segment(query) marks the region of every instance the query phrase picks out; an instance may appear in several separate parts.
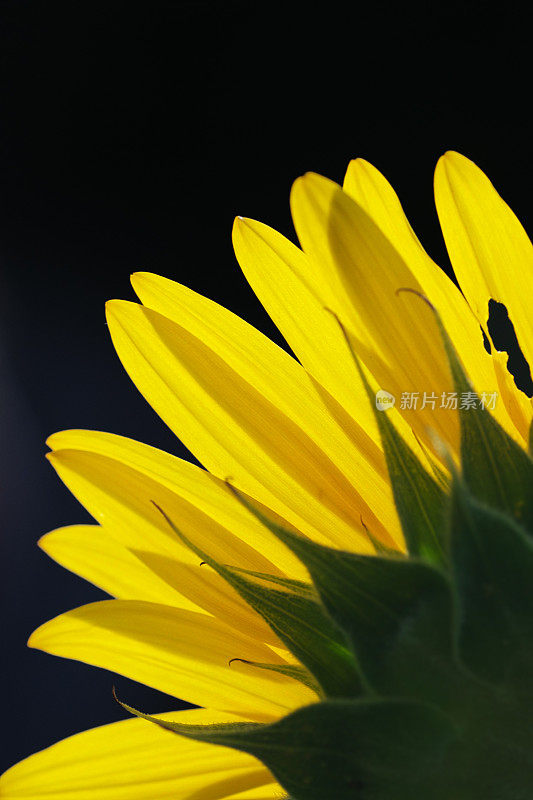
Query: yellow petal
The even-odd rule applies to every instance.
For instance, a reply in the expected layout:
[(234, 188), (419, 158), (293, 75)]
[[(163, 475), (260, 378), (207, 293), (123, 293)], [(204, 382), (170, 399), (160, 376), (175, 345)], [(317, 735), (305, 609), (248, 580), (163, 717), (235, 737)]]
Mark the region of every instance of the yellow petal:
[(451, 261), (463, 293), (483, 328), (487, 331), (488, 305), (490, 298), (504, 304), (515, 329), (519, 345), (529, 364), (533, 367), (533, 323), (530, 300), (533, 292), (533, 246), (521, 224), (510, 208), (498, 194), (489, 180), (473, 162), (458, 153), (449, 152), (439, 160), (435, 175), (435, 198), (440, 221)]
[[(400, 398), (404, 393), (419, 392), (421, 402), (424, 394), (436, 396), (435, 408), (428, 404), (415, 410), (404, 409), (403, 414), (423, 441), (431, 442), (426, 429), (433, 429), (454, 448), (458, 445), (458, 422), (456, 413), (440, 409), (438, 402), (443, 392), (451, 391), (453, 387), (442, 343), (433, 314), (423, 301), (413, 293), (424, 294), (423, 288), (401, 256), (365, 211), (334, 183), (318, 175), (308, 174), (294, 183), (291, 203), (296, 229), (304, 247), (314, 258), (326, 258), (333, 275), (332, 280), (342, 281), (351, 301), (351, 308), (344, 312), (343, 322), (355, 335), (356, 347), (380, 387)], [(411, 291), (398, 293), (403, 288)]]
[[(305, 368), (316, 381), (316, 388), (324, 403), (368, 463), (381, 476), (388, 476), (377, 425), (351, 351), (347, 344), (343, 331), (309, 279), (312, 265), (308, 256), (273, 229), (253, 220), (237, 218), (234, 225), (233, 240), (236, 255), (246, 277), (260, 300)], [(388, 415), (398, 431), (416, 452), (420, 446), (397, 409), (388, 410)], [(396, 534), (392, 539), (401, 543)]]
[[(479, 323), (460, 291), (450, 278), (438, 267), (426, 253), (415, 234), (403, 210), (395, 191), (379, 171), (363, 159), (355, 159), (348, 166), (343, 189), (370, 217), (394, 246), (419, 283), (424, 293), (437, 309), (449, 335), (474, 386), (480, 394), (499, 392), (499, 383), (491, 357), (484, 348)], [(513, 415), (508, 411), (504, 402), (496, 404), (493, 413), (508, 432), (520, 440), (520, 429), (517, 430)]]
[(277, 570), (257, 550), (235, 535), (216, 520), (216, 515), (209, 516), (158, 482), (120, 462), (98, 453), (73, 450), (59, 450), (47, 456), (61, 478), (79, 500), (100, 523), (128, 548), (163, 554), (189, 563), (198, 564), (198, 557), (181, 543), (154, 504), (156, 502), (184, 533), (218, 560), (250, 569), (269, 572)]
[(529, 447), (529, 432), (532, 421), (532, 403), (525, 393), (518, 389), (510, 372), (507, 367), (508, 359), (508, 353), (501, 351), (497, 351), (493, 346), (492, 351), (492, 357), (498, 384), (500, 402), (496, 403), (493, 414), (502, 422), (501, 416), (498, 412), (503, 405), (513, 423), (515, 430), (520, 436), (520, 443), (527, 448)]
[[(182, 544), (154, 503), (158, 504), (183, 532), (188, 537), (218, 561), (243, 568), (273, 574), (284, 575), (256, 549), (246, 542), (246, 527), (241, 526), (242, 540), (216, 520), (216, 506), (211, 518), (152, 479), (111, 458), (89, 451), (59, 450), (49, 455), (49, 459), (61, 478), (90, 513), (103, 525), (110, 540), (99, 552), (93, 548), (89, 563), (85, 564), (83, 552), (79, 552), (67, 542), (61, 549), (62, 562), (71, 569), (89, 577), (88, 570), (95, 576), (97, 584), (105, 572), (108, 590), (120, 597), (120, 591), (113, 592), (114, 578), (112, 574), (113, 540), (117, 542), (119, 555), (126, 548), (133, 563), (131, 572), (127, 572), (128, 563), (122, 565), (125, 569), (117, 580), (119, 590), (127, 584), (130, 599), (150, 599), (193, 610), (205, 610), (232, 625), (276, 646), (280, 646), (279, 640), (264, 621), (247, 605), (225, 581), (208, 567), (199, 568), (199, 558)], [(166, 590), (159, 598), (135, 595), (135, 582), (140, 569), (148, 571), (147, 587)], [(309, 580), (301, 566), (296, 576)], [(243, 516), (253, 519), (252, 515), (240, 506)]]
[[(220, 342), (220, 330), (211, 337), (208, 332), (212, 319), (202, 329), (202, 339), (152, 310), (129, 303), (114, 301), (108, 305), (108, 321), (114, 344), (125, 367), (144, 395), (187, 446), (210, 471), (219, 477), (231, 476), (236, 486), (278, 513), (301, 531), (320, 541), (326, 540), (349, 548), (372, 551), (359, 516), (377, 536), (388, 537), (387, 528), (394, 530), (396, 516), (390, 502), (390, 487), (373, 473), (370, 480), (365, 461), (309, 387), (308, 378), (297, 363), (277, 348), (279, 358), (270, 359), (271, 343), (260, 349), (248, 350), (248, 342), (238, 339), (243, 356), (230, 357), (225, 345), (220, 347), (224, 357), (214, 350), (214, 339)], [(361, 485), (372, 494), (372, 507), (364, 501), (359, 490)], [(258, 371), (262, 363), (271, 367), (268, 373)], [(229, 328), (228, 337), (234, 342), (233, 331)]]
[(63, 566), (97, 586), (114, 597), (122, 599), (136, 599), (199, 610), (197, 605), (189, 601), (168, 582), (161, 578), (129, 550), (117, 541), (102, 527), (91, 525), (74, 525), (54, 530), (40, 538), (39, 545), (49, 556)]
[(302, 251), (280, 234), (262, 223), (250, 219), (236, 218), (233, 230), (233, 244), (238, 261), (250, 285), (302, 364), (357, 422), (356, 446), (365, 454), (372, 465), (382, 474), (386, 472), (377, 425), (345, 338), (338, 323), (306, 282), (310, 268), (309, 259)]
[(244, 673), (231, 668), (228, 662), (233, 658), (272, 663), (284, 663), (271, 649), (210, 616), (154, 603), (120, 600), (111, 600), (90, 604), (66, 613), (42, 625), (30, 637), (29, 646), (56, 655), (86, 662), (115, 672), (191, 703), (233, 713), (251, 719), (266, 719), (275, 718), (300, 705), (312, 702), (315, 695), (302, 684), (266, 670)]
[(350, 161), (343, 184), (343, 191), (351, 197), (372, 219), (389, 240), (414, 272), (418, 272), (422, 275), (430, 271), (426, 262), (433, 264), (424, 250), (406, 217), (398, 197), (392, 187), (381, 173), (372, 164), (361, 158)]
[[(63, 450), (78, 451), (78, 456), (66, 457), (69, 467), (61, 468), (60, 476), (83, 504), (90, 503), (91, 513), (101, 520), (105, 509), (99, 507), (98, 500), (82, 497), (70, 478), (77, 481), (73, 473), (84, 475), (84, 463), (88, 464), (90, 479), (95, 485), (101, 487), (106, 496), (111, 494), (111, 487), (116, 487), (115, 498), (120, 503), (130, 496), (133, 482), (132, 502), (135, 508), (141, 508), (141, 516), (144, 521), (148, 512), (165, 533), (164, 537), (150, 540), (139, 530), (139, 536), (129, 536), (128, 526), (120, 525), (122, 541), (129, 547), (177, 556), (176, 541), (159, 514), (153, 515), (153, 500), (169, 513), (165, 505), (171, 492), (173, 513), (179, 514), (175, 521), (179, 528), (184, 519), (190, 519), (188, 530), (195, 542), (214, 543), (220, 540), (217, 557), (214, 550), (208, 550), (217, 559), (225, 553), (223, 560), (228, 563), (228, 556), (235, 558), (235, 564), (257, 571), (272, 572), (306, 580), (308, 576), (301, 564), (269, 531), (246, 511), (221, 480), (188, 462), (157, 449), (117, 435), (85, 430), (71, 430), (54, 434), (46, 442), (56, 453)], [(211, 538), (195, 538), (203, 530), (212, 533)], [(50, 459), (55, 466), (66, 461)], [(144, 487), (135, 499), (140, 482)], [(111, 473), (115, 473), (116, 483), (110, 480)], [(184, 549), (179, 545), (180, 558)], [(119, 533), (113, 527), (113, 536)], [(91, 452), (97, 458), (91, 459)]]
[(295, 229), (301, 246), (307, 259), (307, 268), (305, 276), (306, 285), (311, 289), (320, 303), (336, 312), (341, 318), (345, 325), (350, 324), (350, 329), (356, 338), (367, 340), (370, 334), (364, 319), (355, 311), (350, 294), (332, 256), (330, 232), (316, 216), (315, 211), (310, 207), (303, 189), (303, 181), (309, 179), (309, 174), (303, 178), (296, 180), (292, 187), (290, 199), (291, 212)]
[[(178, 283), (149, 273), (137, 273), (132, 276), (132, 284), (143, 304), (177, 323), (199, 339), (250, 385), (296, 423), (337, 465), (347, 444), (337, 427), (331, 424), (330, 416), (323, 407), (324, 402), (330, 413), (336, 402), (342, 402), (342, 398), (335, 394), (335, 400), (322, 392), (318, 403), (313, 391), (314, 386), (297, 363), (261, 333), (225, 308)], [(331, 331), (333, 326), (338, 347), (330, 352), (322, 351), (325, 360), (336, 361), (339, 347), (344, 354), (345, 388), (353, 376), (352, 384), (344, 393), (345, 398), (359, 394), (355, 416), (358, 422), (350, 427), (350, 437), (357, 447), (349, 449), (342, 460), (343, 470), (349, 476), (365, 504), (360, 510), (368, 518), (367, 504), (373, 506), (378, 487), (387, 490), (389, 480), (379, 445), (375, 444), (379, 437), (351, 355), (338, 325), (328, 312), (321, 308), (321, 314), (328, 317), (325, 329)], [(392, 496), (389, 497), (390, 509), (382, 512), (394, 517)], [(350, 505), (358, 502), (353, 488)], [(367, 434), (368, 428), (376, 433), (374, 439)], [(276, 282), (277, 274), (270, 274), (271, 283)]]
[[(163, 579), (179, 593), (194, 603), (196, 608), (206, 612), (236, 629), (255, 639), (278, 648), (284, 647), (280, 640), (268, 625), (237, 593), (233, 588), (207, 565), (199, 566), (183, 563), (158, 554), (136, 551), (138, 558), (154, 574)], [(186, 607), (179, 602), (174, 605)]]
[[(231, 749), (195, 742), (169, 733), (140, 719), (128, 719), (80, 733), (63, 740), (31, 756), (12, 767), (0, 777), (0, 796), (6, 800), (85, 800), (191, 800), (222, 800), (235, 792), (237, 797), (275, 798), (279, 787), (272, 783), (272, 775), (250, 756)], [(236, 716), (200, 709), (156, 715), (160, 718), (190, 724), (213, 724), (237, 721)]]
[[(319, 324), (311, 350), (320, 339), (321, 347), (318, 358), (315, 352), (313, 364), (317, 371), (319, 362), (336, 364), (337, 376), (344, 375), (344, 391), (338, 381), (323, 388), (310, 380), (295, 361), (262, 334), (225, 308), (173, 281), (147, 273), (138, 273), (132, 276), (132, 284), (143, 303), (182, 326), (208, 346), (232, 369), (292, 420), (337, 464), (341, 463), (343, 471), (352, 482), (350, 505), (359, 508), (359, 514), (373, 526), (375, 534), (384, 536), (389, 543), (402, 541), (397, 522), (385, 464), (375, 421), (351, 355), (337, 321), (321, 306), (315, 324)], [(378, 490), (389, 495), (380, 499), (382, 531), (368, 513), (375, 505)], [(352, 419), (338, 406), (351, 398)], [(277, 273), (270, 271), (269, 282), (285, 289)], [(273, 231), (271, 232), (305, 258), (296, 248)], [(346, 434), (355, 447), (348, 446), (341, 430)], [(331, 425), (331, 414), (340, 425)], [(328, 350), (334, 339), (337, 345)], [(320, 401), (313, 395), (317, 391)], [(332, 334), (329, 340), (326, 331)]]
[(282, 790), (279, 784), (273, 782), (273, 783), (235, 794), (225, 799), (226, 800), (280, 800)]
[(39, 542), (42, 549), (59, 563), (104, 590), (117, 599), (144, 600), (196, 611), (204, 611), (252, 637), (277, 647), (281, 646), (280, 641), (263, 619), (244, 602), (230, 585), (208, 567), (189, 564), (159, 554), (138, 550), (130, 550), (113, 538), (112, 533), (96, 526), (80, 525), (55, 530), (41, 538)]

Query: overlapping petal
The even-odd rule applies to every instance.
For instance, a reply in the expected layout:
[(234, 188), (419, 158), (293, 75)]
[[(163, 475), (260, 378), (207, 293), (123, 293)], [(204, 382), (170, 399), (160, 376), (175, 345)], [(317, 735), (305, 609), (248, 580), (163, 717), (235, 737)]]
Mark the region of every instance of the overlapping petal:
[(273, 672), (261, 670), (239, 670), (239, 664), (230, 665), (229, 660), (237, 658), (264, 663), (285, 663), (272, 649), (209, 615), (154, 603), (122, 600), (109, 600), (86, 605), (59, 616), (44, 624), (31, 635), (29, 645), (56, 655), (86, 662), (115, 672), (186, 701), (224, 712), (228, 711), (249, 719), (273, 719), (296, 707), (313, 701), (315, 694), (302, 684)]
[(281, 787), (276, 782), (271, 784), (267, 785), (250, 790), (246, 790), (230, 797), (226, 798), (226, 800), (280, 800), (280, 791)]
[(450, 258), (462, 290), (479, 321), (487, 333), (488, 303), (492, 299), (505, 305), (515, 329), (519, 344), (529, 364), (533, 364), (533, 322), (529, 300), (533, 292), (533, 246), (523, 227), (513, 212), (497, 192), (488, 178), (472, 161), (455, 152), (448, 152), (439, 160), (435, 174), (435, 198), (440, 221)]
[(183, 316), (187, 328), (150, 309), (130, 303), (115, 301), (107, 306), (109, 325), (115, 346), (127, 371), (148, 400), (210, 472), (222, 478), (230, 475), (236, 486), (278, 513), (301, 531), (318, 540), (368, 552), (372, 549), (361, 522), (361, 515), (375, 536), (391, 542), (391, 536), (401, 540), (390, 488), (386, 480), (369, 465), (315, 394), (307, 376), (300, 366), (280, 349), (264, 345), (269, 350), (268, 371), (258, 370), (264, 361), (259, 347), (255, 359), (249, 355), (250, 327), (239, 321), (238, 329), (244, 326), (231, 355), (225, 344), (220, 346), (220, 332), (210, 335), (211, 317), (207, 326), (198, 315)]
[[(272, 775), (252, 757), (227, 748), (210, 746), (177, 736), (139, 719), (130, 719), (83, 732), (63, 740), (48, 748), (31, 756), (8, 770), (0, 779), (0, 796), (6, 800), (100, 800), (210, 800), (221, 800), (230, 796), (270, 800), (280, 795), (280, 787), (272, 781)], [(157, 715), (161, 718), (191, 724), (212, 724), (238, 721), (234, 715), (198, 709)]]
[[(430, 258), (419, 241), (404, 212), (398, 197), (392, 187), (378, 170), (362, 158), (351, 161), (346, 174), (343, 189), (372, 219), (395, 248), (419, 283), (424, 294), (437, 309), (445, 327), (474, 386), (481, 393), (500, 393), (506, 402), (497, 403), (494, 408), (494, 415), (508, 432), (521, 442), (527, 434), (523, 411), (509, 407), (510, 396), (502, 387), (498, 375), (501, 371), (484, 347), (479, 322), (456, 285), (448, 277)], [(413, 350), (417, 351), (418, 347), (413, 341)]]
[(129, 549), (115, 539), (104, 527), (79, 525), (58, 529), (42, 537), (39, 545), (58, 563), (96, 585), (117, 599), (144, 600), (191, 610), (205, 612), (258, 640), (280, 649), (280, 641), (263, 619), (246, 604), (229, 584), (208, 567), (184, 562), (166, 555), (143, 550)]
[[(336, 347), (330, 353), (329, 360), (336, 364), (342, 355), (337, 371), (344, 370), (344, 393), (340, 392), (339, 383), (320, 382), (328, 391), (319, 391), (319, 403), (315, 395), (316, 383), (312, 383), (295, 361), (254, 328), (226, 309), (176, 282), (149, 273), (137, 273), (132, 276), (132, 284), (143, 304), (181, 325), (207, 345), (233, 370), (298, 425), (351, 480), (352, 504), (357, 504), (359, 495), (364, 509), (388, 481), (380, 440), (368, 401), (361, 388), (357, 371), (339, 326), (323, 307), (316, 322), (324, 322), (324, 314), (328, 317), (329, 329), (335, 328)], [(349, 425), (339, 406), (350, 408), (349, 397), (358, 410), (353, 416), (356, 422)], [(390, 512), (388, 505), (382, 512), (384, 519), (389, 513), (394, 523), (394, 511)], [(276, 283), (279, 276), (270, 272), (270, 284)], [(350, 447), (341, 431), (345, 432), (356, 447)], [(331, 415), (339, 425), (332, 424)], [(302, 252), (294, 248), (304, 260)], [(388, 523), (389, 532), (393, 527)]]
[[(99, 585), (115, 597), (153, 600), (182, 608), (206, 612), (274, 646), (280, 646), (279, 640), (262, 618), (251, 609), (224, 580), (207, 566), (200, 566), (200, 561), (175, 535), (155, 503), (168, 514), (183, 533), (221, 562), (246, 569), (284, 576), (284, 572), (266, 558), (260, 550), (265, 538), (261, 527), (224, 487), (219, 486), (222, 496), (230, 500), (229, 507), (240, 527), (228, 520), (225, 528), (216, 517), (216, 507), (211, 517), (176, 492), (172, 492), (151, 477), (99, 452), (64, 449), (50, 454), (50, 459), (60, 476), (80, 501), (104, 526), (103, 531), (87, 526), (76, 531), (56, 532), (44, 538), (44, 548), (71, 570), (83, 575), (91, 572)], [(147, 574), (146, 587), (135, 593), (135, 581)], [(92, 532), (105, 541), (99, 553), (95, 550), (98, 544), (91, 541)], [(289, 576), (306, 579), (305, 570), (300, 566)], [(256, 528), (260, 530), (254, 548), (245, 540), (248, 531), (252, 542)], [(197, 468), (192, 468), (201, 475), (210, 476)], [(82, 432), (74, 432), (75, 438), (80, 440)], [(99, 443), (97, 435), (92, 443), (97, 448)], [(115, 576), (114, 570), (120, 567), (120, 572)], [(76, 548), (81, 538), (81, 550)], [(233, 534), (235, 528), (241, 536)]]
[[(302, 364), (318, 383), (317, 390), (329, 410), (350, 437), (357, 449), (380, 474), (387, 474), (376, 421), (351, 352), (339, 323), (325, 304), (325, 297), (317, 294), (317, 287), (308, 279), (314, 270), (310, 258), (278, 232), (255, 220), (236, 218), (233, 231), (234, 249), (241, 268), (254, 291)], [(399, 431), (416, 448), (411, 431), (395, 408), (390, 413)]]
[(60, 564), (103, 590), (115, 598), (143, 600), (197, 610), (198, 606), (173, 587), (126, 547), (115, 539), (105, 528), (93, 525), (73, 525), (51, 531), (39, 540), (39, 546), (52, 558)]
[[(291, 197), (291, 205), (296, 228), (304, 249), (317, 259), (326, 251), (330, 269), (344, 285), (352, 306), (351, 311), (345, 312), (344, 321), (356, 337), (356, 348), (381, 387), (400, 397), (404, 393), (418, 392), (421, 399), (424, 393), (438, 397), (453, 388), (441, 340), (433, 313), (416, 294), (423, 294), (423, 288), (402, 257), (366, 212), (333, 182), (314, 174), (309, 174), (295, 182)], [(454, 447), (458, 442), (458, 423), (455, 416), (430, 405), (424, 408), (419, 404), (417, 409), (404, 409), (405, 416), (420, 437), (427, 441), (427, 428), (431, 428)], [(364, 330), (358, 334), (362, 322)]]
[[(48, 457), (66, 484), (95, 517), (106, 525), (127, 547), (148, 550), (197, 563), (188, 550), (181, 545), (155, 508), (154, 501), (196, 542), (206, 546), (214, 557), (252, 570), (286, 574), (303, 579), (307, 576), (300, 562), (269, 533), (235, 498), (220, 479), (188, 462), (157, 449), (124, 437), (95, 431), (71, 430), (54, 434), (46, 442), (53, 451)], [(121, 507), (115, 513), (115, 503)]]

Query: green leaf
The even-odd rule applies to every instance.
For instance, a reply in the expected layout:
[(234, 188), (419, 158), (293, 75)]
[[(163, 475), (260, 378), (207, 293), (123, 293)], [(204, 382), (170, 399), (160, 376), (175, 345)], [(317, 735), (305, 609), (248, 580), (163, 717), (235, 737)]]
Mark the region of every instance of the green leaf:
[(513, 519), (480, 503), (471, 494), (457, 477), (453, 484), (450, 544), (451, 550), (451, 568), (456, 589), (459, 614), (459, 649), (464, 662), (479, 676), (489, 680), (512, 684), (523, 693), (529, 691), (533, 698), (533, 541)]
[(174, 732), (199, 741), (231, 747), (246, 752), (260, 759), (294, 800), (398, 800), (414, 800), (421, 797), (430, 800), (460, 800), (459, 796), (453, 794), (455, 777), (446, 770), (451, 745), (456, 741), (456, 733), (449, 720), (440, 712), (422, 704), (399, 700), (333, 700), (304, 707), (272, 724), (263, 725), (246, 723), (199, 727), (158, 720), (122, 704), (129, 711)]
[(346, 633), (362, 672), (368, 689), (386, 696), (397, 695), (423, 698), (447, 708), (461, 704), (465, 677), (455, 658), (452, 615), (453, 611), (452, 596), (448, 578), (438, 569), (420, 560), (358, 555), (325, 547), (285, 529), (254, 508), (248, 500), (233, 490), (242, 503), (286, 545), (290, 548), (308, 569), (317, 591), (329, 614)]
[(175, 525), (162, 509), (157, 506), (172, 529), (181, 540), (230, 584), (251, 607), (261, 615), (290, 651), (307, 669), (315, 679), (324, 695), (334, 697), (357, 696), (362, 690), (358, 667), (349, 648), (343, 632), (329, 616), (321, 604), (308, 596), (266, 587), (257, 580), (253, 581), (239, 571), (218, 562), (188, 539)]
[(343, 332), (366, 391), (377, 422), (382, 442), (397, 511), (402, 527), (408, 551), (411, 555), (419, 556), (432, 563), (441, 564), (445, 561), (446, 500), (447, 496), (442, 486), (433, 479), (387, 417), (387, 413), (376, 410), (375, 396), (353, 347), (349, 336), (339, 319), (337, 319)]

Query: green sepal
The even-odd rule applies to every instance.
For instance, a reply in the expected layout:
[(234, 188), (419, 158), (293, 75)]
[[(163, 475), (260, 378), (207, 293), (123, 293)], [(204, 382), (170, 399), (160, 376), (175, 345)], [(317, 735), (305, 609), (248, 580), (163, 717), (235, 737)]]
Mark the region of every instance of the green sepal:
[(284, 528), (271, 520), (233, 489), (242, 504), (289, 548), (307, 568), (325, 608), (346, 634), (360, 667), (367, 691), (380, 693), (385, 696), (415, 696), (448, 708), (461, 702), (462, 693), (459, 688), (465, 677), (456, 659), (453, 631), (453, 598), (447, 576), (437, 568), (420, 560), (360, 555), (325, 547)]
[(261, 760), (294, 800), (392, 800), (412, 800), (419, 797), (434, 800), (450, 800), (454, 787), (449, 785), (445, 768), (452, 746), (456, 740), (456, 732), (447, 717), (436, 709), (417, 703), (400, 700), (331, 700), (302, 708), (271, 724), (242, 723), (221, 725), (198, 726), (176, 723), (149, 716), (121, 703), (126, 710), (168, 730), (198, 741), (230, 747), (250, 754)]
[[(528, 532), (533, 535), (533, 461), (524, 449), (511, 438), (488, 410), (480, 407), (459, 409), (461, 433), (461, 469), (464, 480), (472, 494), (480, 501), (511, 516), (525, 527)], [(465, 372), (453, 345), (436, 311), (436, 319), (440, 329), (457, 394), (473, 392), (473, 388)]]
[(186, 724), (159, 718), (158, 716), (147, 714), (125, 703), (119, 699), (113, 686), (113, 697), (122, 708), (131, 714), (154, 724), (166, 730), (200, 741), (211, 741), (215, 744), (224, 744), (221, 738), (226, 737), (228, 742), (227, 746), (242, 749), (237, 745), (230, 744), (232, 734), (239, 738), (235, 741), (241, 741), (242, 734), (246, 735), (256, 729), (264, 726), (264, 723), (241, 722), (237, 723), (221, 723), (202, 725)]
[(446, 506), (447, 496), (444, 489), (429, 473), (389, 420), (386, 411), (377, 411), (375, 403), (375, 394), (372, 390), (359, 359), (354, 350), (349, 336), (338, 319), (364, 386), (379, 429), (396, 507), (409, 554), (419, 556), (432, 563), (441, 564), (445, 561), (446, 545), (444, 539), (446, 528)]
[(208, 564), (235, 589), (238, 593), (268, 624), (289, 650), (312, 675), (320, 687), (322, 694), (327, 697), (348, 697), (360, 694), (362, 689), (359, 671), (343, 632), (331, 618), (319, 602), (301, 594), (266, 587), (257, 580), (253, 581), (239, 571), (218, 562), (188, 539), (175, 525), (162, 509), (157, 506), (180, 540)]
[(252, 577), (264, 582), (274, 584), (286, 589), (295, 594), (312, 599), (317, 600), (317, 595), (315, 589), (311, 584), (301, 581), (271, 574), (259, 572), (233, 566), (230, 568), (235, 572)]
[(280, 664), (262, 663), (240, 658), (234, 658), (229, 661), (230, 666), (234, 662), (238, 662), (246, 664), (256, 668), (274, 672), (287, 677), (294, 679), (307, 686), (319, 696), (322, 694), (320, 686), (306, 668), (300, 665)]
[(388, 546), (379, 540), (362, 521), (365, 531), (374, 548), (377, 555), (394, 558), (405, 558), (406, 556), (403, 552)]
[(437, 483), (447, 496), (449, 495), (450, 487), (450, 479), (448, 475), (437, 462), (434, 455), (424, 443), (419, 438), (413, 430), (413, 434), (420, 448), (425, 455)]
[(533, 541), (511, 517), (482, 504), (474, 498), (460, 479), (456, 478), (453, 485), (450, 541), (452, 578), (456, 593), (459, 615), (458, 643), (462, 659), (472, 671), (482, 678), (512, 686), (518, 692), (533, 694)]

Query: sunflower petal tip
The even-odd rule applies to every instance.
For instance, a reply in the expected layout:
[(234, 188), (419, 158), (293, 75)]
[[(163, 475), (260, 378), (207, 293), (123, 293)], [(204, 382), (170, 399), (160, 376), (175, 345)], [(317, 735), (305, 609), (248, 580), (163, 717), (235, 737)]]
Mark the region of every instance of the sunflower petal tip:
[(140, 293), (143, 289), (150, 288), (151, 285), (158, 280), (159, 276), (144, 270), (140, 270), (130, 274), (130, 282), (133, 289), (140, 298)]
[(299, 176), (293, 181), (292, 188), (293, 189), (300, 187), (309, 181), (309, 177), (314, 173), (308, 172), (305, 173)]
[(447, 151), (441, 155), (437, 161), (434, 172), (435, 182), (437, 186), (439, 180), (446, 179), (447, 173), (449, 168), (452, 167), (452, 154), (455, 151)]
[(57, 438), (60, 434), (62, 432), (54, 432), (47, 437), (45, 441), (45, 446), (53, 450), (55, 449), (55, 442)]
[(118, 318), (128, 309), (133, 306), (137, 306), (138, 304), (134, 302), (117, 299), (112, 299), (105, 302), (105, 307), (106, 317), (109, 319)]
[(450, 167), (457, 167), (470, 161), (467, 157), (455, 150), (447, 150), (440, 158), (437, 163), (437, 169), (439, 166)]
[(234, 219), (232, 229), (232, 238), (235, 248), (237, 245), (237, 243), (240, 237), (244, 235), (247, 228), (249, 227), (247, 223), (248, 219), (240, 215), (236, 215)]
[(290, 193), (290, 198), (291, 204), (295, 202), (299, 202), (311, 189), (314, 177), (316, 177), (315, 173), (307, 172), (306, 173), (298, 177), (293, 181)]

